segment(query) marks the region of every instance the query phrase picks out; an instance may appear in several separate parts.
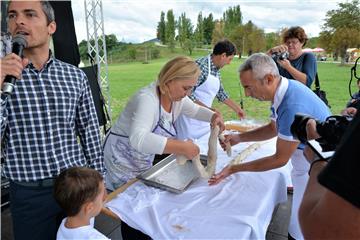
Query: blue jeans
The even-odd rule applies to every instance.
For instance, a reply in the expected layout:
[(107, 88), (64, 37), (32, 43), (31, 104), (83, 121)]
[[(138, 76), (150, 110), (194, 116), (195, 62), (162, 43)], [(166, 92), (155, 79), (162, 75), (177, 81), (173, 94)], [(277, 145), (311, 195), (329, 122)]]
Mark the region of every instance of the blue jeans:
[(53, 194), (53, 186), (24, 186), (10, 180), (10, 208), (12, 216), (14, 236), (15, 240), (45, 239), (49, 240), (56, 239), (56, 234), (61, 222), (65, 215), (54, 199)]

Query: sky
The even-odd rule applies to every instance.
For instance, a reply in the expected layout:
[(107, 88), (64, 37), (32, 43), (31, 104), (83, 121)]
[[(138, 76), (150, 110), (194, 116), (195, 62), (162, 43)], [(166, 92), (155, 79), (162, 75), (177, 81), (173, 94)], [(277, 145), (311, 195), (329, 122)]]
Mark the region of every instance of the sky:
[[(104, 30), (106, 35), (114, 33), (119, 41), (135, 43), (140, 43), (151, 39), (156, 38), (156, 30), (160, 17), (161, 11), (167, 12), (170, 8), (173, 10), (176, 21), (183, 11), (191, 21), (195, 29), (199, 12), (201, 11), (203, 17), (212, 13), (215, 19), (220, 19), (222, 15), (229, 7), (233, 7), (239, 4), (243, 17), (243, 24), (251, 20), (254, 24), (268, 32), (275, 32), (285, 27), (296, 26), (302, 26), (309, 37), (314, 37), (318, 36), (325, 19), (327, 11), (339, 8), (337, 3), (346, 1), (334, 0), (263, 0), (259, 1), (243, 0), (234, 1), (220, 0), (155, 0), (102, 0), (104, 24)], [(79, 41), (86, 39), (86, 30), (84, 1), (80, 0), (72, 0), (72, 6), (78, 43)]]

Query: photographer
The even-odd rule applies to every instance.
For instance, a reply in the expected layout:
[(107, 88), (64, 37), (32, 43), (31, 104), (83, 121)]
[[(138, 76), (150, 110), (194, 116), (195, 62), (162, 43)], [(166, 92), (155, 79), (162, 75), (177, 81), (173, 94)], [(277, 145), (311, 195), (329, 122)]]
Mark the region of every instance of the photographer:
[(277, 64), (279, 71), (280, 75), (290, 79), (294, 79), (304, 84), (310, 88), (313, 81), (317, 72), (317, 65), (315, 56), (311, 53), (307, 52), (302, 53), (302, 48), (305, 46), (308, 39), (304, 29), (298, 26), (287, 29), (283, 34), (283, 44), (272, 48), (268, 50), (267, 54), (272, 57)]
[[(309, 172), (309, 179), (299, 211), (299, 219), (302, 231), (305, 238), (326, 239), (360, 239), (360, 176), (359, 178), (360, 163), (359, 159), (360, 151), (357, 140), (360, 138), (360, 114), (356, 114), (355, 118), (351, 122), (347, 128), (336, 150), (334, 155), (328, 162), (323, 159), (316, 160), (314, 153), (307, 146), (303, 152), (311, 165)], [(316, 122), (313, 120), (309, 120), (306, 125), (307, 138), (310, 139), (321, 137), (316, 130)]]

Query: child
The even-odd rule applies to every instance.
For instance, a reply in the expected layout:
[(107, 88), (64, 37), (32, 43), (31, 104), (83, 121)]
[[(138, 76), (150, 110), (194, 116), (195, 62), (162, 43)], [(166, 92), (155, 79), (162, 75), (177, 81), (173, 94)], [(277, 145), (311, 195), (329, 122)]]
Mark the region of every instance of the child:
[(56, 200), (66, 213), (67, 217), (63, 219), (57, 233), (57, 239), (109, 239), (94, 228), (94, 217), (100, 213), (104, 201), (106, 197), (106, 192), (103, 178), (100, 173), (92, 169), (84, 167), (72, 167), (62, 172), (56, 179), (54, 189), (54, 196)]

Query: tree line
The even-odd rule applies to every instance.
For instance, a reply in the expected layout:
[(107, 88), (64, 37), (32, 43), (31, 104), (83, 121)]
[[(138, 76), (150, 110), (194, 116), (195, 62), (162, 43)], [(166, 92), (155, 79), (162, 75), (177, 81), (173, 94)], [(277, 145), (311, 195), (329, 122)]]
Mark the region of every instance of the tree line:
[[(214, 43), (223, 38), (227, 38), (235, 44), (239, 54), (250, 54), (254, 52), (261, 52), (281, 43), (281, 35), (287, 28), (281, 29), (277, 32), (265, 33), (264, 30), (255, 25), (251, 20), (245, 23), (243, 21), (240, 5), (229, 7), (223, 14), (222, 18), (216, 20), (211, 13), (204, 17), (200, 11), (198, 15), (195, 29), (191, 21), (183, 11), (176, 21), (172, 8), (166, 12), (160, 12), (160, 20), (157, 26), (157, 38), (171, 49), (174, 49), (175, 45), (178, 44), (191, 55), (192, 51), (195, 47), (201, 47)], [(326, 14), (325, 23), (322, 27), (319, 37), (311, 38), (307, 46), (312, 48), (317, 47), (321, 47), (327, 50), (327, 52), (345, 58), (346, 50), (351, 47), (360, 47), (360, 9), (359, 0), (352, 0), (352, 2), (338, 3), (338, 9), (328, 11)]]
[[(172, 9), (160, 13), (160, 20), (157, 26), (157, 37), (162, 44), (166, 45), (172, 50), (178, 45), (191, 55), (194, 48), (206, 48), (223, 38), (227, 38), (236, 45), (239, 55), (243, 54), (250, 55), (254, 52), (263, 52), (272, 47), (281, 44), (281, 35), (287, 28), (281, 29), (276, 32), (265, 33), (264, 30), (255, 25), (251, 20), (243, 24), (243, 19), (240, 5), (229, 8), (225, 11), (220, 19), (215, 19), (211, 13), (204, 17), (200, 11), (198, 14), (196, 26), (192, 24), (191, 20), (187, 17), (185, 12), (181, 13), (177, 20), (176, 19)], [(340, 57), (344, 60), (346, 56), (346, 50), (349, 48), (360, 48), (360, 5), (359, 0), (353, 0), (350, 2), (338, 3), (338, 8), (327, 12), (324, 25), (318, 37), (310, 38), (306, 46), (312, 48), (319, 47), (323, 48), (335, 58)], [(141, 47), (130, 43), (119, 42), (114, 34), (104, 36), (108, 55), (114, 53), (122, 53), (124, 60), (135, 60), (139, 58), (139, 55), (147, 59), (152, 59), (160, 57), (160, 50), (151, 44), (142, 44)], [(87, 41), (83, 40), (79, 45), (80, 54), (82, 59), (87, 59)]]

